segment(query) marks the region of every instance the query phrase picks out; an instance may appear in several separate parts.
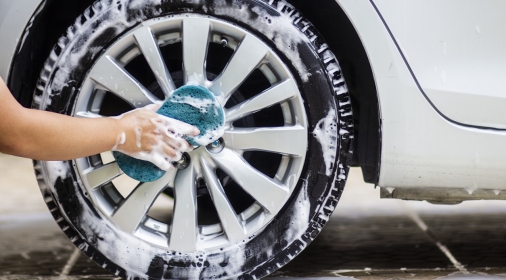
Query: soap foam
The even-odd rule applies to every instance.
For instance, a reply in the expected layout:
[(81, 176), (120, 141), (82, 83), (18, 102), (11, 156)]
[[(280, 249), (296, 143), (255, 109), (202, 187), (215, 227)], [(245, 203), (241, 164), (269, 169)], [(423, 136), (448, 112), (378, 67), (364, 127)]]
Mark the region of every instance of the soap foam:
[(313, 132), (313, 136), (318, 140), (321, 146), (326, 167), (325, 175), (331, 176), (336, 156), (339, 138), (338, 139), (337, 124), (336, 113), (335, 109), (331, 109), (325, 118), (321, 119), (317, 124)]
[(157, 112), (163, 115), (182, 121), (197, 127), (201, 132), (199, 136), (186, 138), (192, 145), (199, 146), (205, 146), (219, 139), (224, 133), (224, 114), (220, 104), (211, 92), (206, 88), (201, 86), (187, 85), (176, 90), (161, 107)]

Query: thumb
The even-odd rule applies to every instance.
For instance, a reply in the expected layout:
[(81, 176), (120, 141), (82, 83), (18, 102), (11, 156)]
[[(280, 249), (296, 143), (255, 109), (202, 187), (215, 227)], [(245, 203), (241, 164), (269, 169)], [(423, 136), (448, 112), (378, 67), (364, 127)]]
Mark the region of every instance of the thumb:
[(155, 104), (151, 104), (144, 107), (144, 109), (145, 109), (155, 112), (159, 110), (163, 104), (164, 103), (153, 103)]

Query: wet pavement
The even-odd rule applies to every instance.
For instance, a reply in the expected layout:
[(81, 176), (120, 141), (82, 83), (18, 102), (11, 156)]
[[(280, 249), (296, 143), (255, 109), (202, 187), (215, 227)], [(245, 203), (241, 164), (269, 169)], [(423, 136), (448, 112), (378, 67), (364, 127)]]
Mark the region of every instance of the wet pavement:
[[(362, 181), (360, 170), (353, 168), (343, 197), (334, 214), (321, 234), (300, 256), (269, 278), (276, 279), (294, 278), (315, 280), (346, 279), (506, 279), (506, 201), (472, 201), (450, 206), (430, 204), (426, 202), (403, 201), (379, 199), (379, 189)], [(8, 156), (0, 155), (0, 279), (116, 279), (108, 273), (77, 251), (56, 225), (43, 202), (31, 168), (31, 161)]]

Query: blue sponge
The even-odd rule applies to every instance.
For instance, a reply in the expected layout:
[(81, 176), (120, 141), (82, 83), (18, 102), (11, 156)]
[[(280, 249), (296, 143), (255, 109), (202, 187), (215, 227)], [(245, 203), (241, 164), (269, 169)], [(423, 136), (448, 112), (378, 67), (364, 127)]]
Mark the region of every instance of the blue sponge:
[[(194, 146), (204, 146), (217, 140), (221, 137), (224, 123), (224, 114), (221, 106), (212, 93), (207, 88), (200, 86), (188, 85), (180, 88), (172, 93), (157, 112), (162, 115), (179, 120), (197, 127), (201, 131), (200, 135), (193, 137), (186, 137), (187, 141)], [(125, 174), (134, 179), (143, 182), (151, 182), (160, 179), (166, 172), (160, 169), (150, 162), (136, 159), (119, 152), (112, 152), (119, 166)]]

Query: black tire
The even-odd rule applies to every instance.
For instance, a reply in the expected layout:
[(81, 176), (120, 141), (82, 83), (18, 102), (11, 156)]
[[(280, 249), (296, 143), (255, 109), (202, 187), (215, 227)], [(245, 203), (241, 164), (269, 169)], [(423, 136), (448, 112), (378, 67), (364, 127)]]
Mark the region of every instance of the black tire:
[[(160, 250), (155, 246), (131, 237), (109, 223), (102, 213), (96, 210), (82, 184), (74, 162), (35, 162), (38, 181), (45, 200), (55, 220), (72, 242), (96, 263), (112, 273), (125, 278), (159, 279), (230, 278), (253, 279), (264, 277), (280, 268), (300, 253), (317, 235), (328, 220), (342, 193), (349, 168), (353, 124), (350, 100), (337, 60), (313, 26), (287, 2), (279, 0), (202, 1), (199, 5), (187, 0), (161, 2), (153, 0), (137, 1), (119, 0), (105, 0), (94, 3), (68, 30), (67, 35), (61, 38), (48, 59), (42, 72), (33, 99), (33, 108), (71, 115), (84, 78), (100, 54), (120, 36), (144, 20), (183, 13), (197, 13), (225, 20), (248, 30), (270, 45), (285, 62), (297, 80), (304, 101), (310, 131), (316, 131), (328, 138), (324, 148), (313, 133), (308, 133), (308, 148), (303, 170), (290, 199), (278, 214), (264, 230), (236, 245), (214, 250), (182, 254), (178, 252)], [(281, 51), (276, 43), (276, 19), (287, 19), (292, 22), (294, 31), (306, 39), (296, 47), (301, 61), (307, 72), (302, 74), (300, 65)], [(252, 17), (236, 17), (235, 12), (240, 9), (246, 9)], [(267, 37), (263, 28), (274, 28), (273, 38)], [(258, 18), (258, 10), (270, 14), (269, 18)], [(322, 156), (325, 148), (327, 157)], [(118, 17), (118, 12), (125, 17)]]

